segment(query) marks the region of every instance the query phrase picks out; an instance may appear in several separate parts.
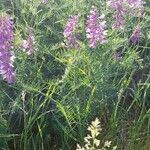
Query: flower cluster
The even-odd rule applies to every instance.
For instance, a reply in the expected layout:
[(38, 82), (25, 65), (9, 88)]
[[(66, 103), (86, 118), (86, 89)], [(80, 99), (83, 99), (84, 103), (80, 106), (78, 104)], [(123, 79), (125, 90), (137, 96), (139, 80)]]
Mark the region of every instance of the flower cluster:
[(114, 16), (113, 16), (115, 20), (114, 25), (113, 23), (112, 27), (118, 29), (122, 29), (124, 27), (125, 21), (125, 17), (126, 9), (124, 7), (125, 0), (119, 1), (121, 0), (112, 0), (108, 1), (108, 6), (115, 11)]
[(75, 30), (77, 26), (79, 16), (77, 15), (73, 16), (68, 20), (68, 21), (65, 27), (63, 34), (64, 36), (67, 40), (67, 44), (68, 48), (77, 48), (78, 50), (79, 46), (79, 42), (77, 37), (77, 33), (75, 33)]
[(9, 50), (12, 49), (12, 42), (14, 37), (13, 30), (13, 22), (9, 16), (0, 16), (0, 49), (5, 49)]
[(14, 53), (12, 51), (6, 50), (0, 50), (0, 74), (2, 75), (3, 79), (7, 81), (9, 83), (14, 83), (16, 79), (16, 76), (13, 68), (14, 66), (13, 67), (14, 60), (15, 56), (14, 58)]
[(9, 83), (14, 83), (15, 81), (15, 73), (13, 68), (15, 67), (13, 65), (14, 61), (14, 57), (15, 59), (14, 53), (10, 50), (13, 48), (12, 43), (14, 38), (13, 27), (13, 22), (9, 16), (0, 16), (0, 74), (2, 75), (3, 79)]
[(137, 28), (136, 26), (130, 38), (130, 41), (134, 44), (135, 44), (139, 43), (141, 34), (141, 29), (138, 25)]
[(90, 47), (95, 48), (96, 48), (97, 42), (101, 44), (104, 44), (106, 41), (106, 37), (105, 39), (106, 33), (107, 31), (105, 30), (106, 26), (106, 24), (105, 26), (106, 21), (104, 21), (104, 17), (106, 16), (102, 15), (100, 17), (97, 10), (94, 6), (90, 12), (90, 16), (89, 14), (86, 24), (86, 33), (87, 37), (89, 40)]
[[(99, 15), (98, 10), (93, 6), (90, 12), (89, 16), (87, 16), (86, 26), (85, 31), (86, 29), (86, 36), (89, 41), (89, 46), (92, 48), (96, 48), (97, 44), (102, 44), (106, 43), (106, 37), (107, 33), (106, 26), (106, 21), (104, 20), (105, 16), (102, 14), (103, 15)], [(131, 16), (129, 15), (133, 16), (137, 15), (140, 10), (141, 15), (144, 9), (143, 8), (143, 4), (142, 0), (121, 0), (123, 1), (117, 0), (109, 0), (108, 2), (108, 6), (114, 10), (114, 14), (113, 16), (115, 19), (115, 21), (112, 27), (118, 29), (123, 29), (125, 25), (125, 21), (126, 15)], [(70, 18), (65, 27), (63, 34), (67, 41), (67, 46), (70, 48), (79, 48), (79, 39), (78, 41), (76, 30), (79, 17), (80, 16), (76, 15)], [(139, 29), (136, 29), (130, 39), (134, 44), (138, 42), (139, 41), (140, 31)]]
[(130, 12), (129, 13), (130, 15), (135, 16), (141, 16), (142, 17), (144, 13), (144, 2), (141, 0), (127, 0)]
[(113, 25), (112, 24), (112, 28), (117, 29), (123, 29), (125, 24), (125, 20), (124, 13), (121, 11), (116, 11), (116, 12), (113, 17), (114, 17), (115, 21)]
[(125, 24), (125, 18), (128, 14), (128, 16), (133, 16), (134, 18), (134, 16), (138, 17), (143, 15), (144, 9), (144, 5), (143, 7), (144, 2), (141, 0), (109, 0), (108, 3), (107, 3), (110, 8), (114, 10), (114, 14), (115, 22), (112, 27), (115, 28), (119, 29), (123, 29)]
[(32, 29), (30, 27), (29, 32), (29, 34), (27, 39), (25, 40), (23, 40), (23, 42), (22, 46), (24, 50), (24, 52), (25, 50), (28, 55), (29, 55), (33, 54), (36, 49), (34, 45), (35, 45), (35, 40)]

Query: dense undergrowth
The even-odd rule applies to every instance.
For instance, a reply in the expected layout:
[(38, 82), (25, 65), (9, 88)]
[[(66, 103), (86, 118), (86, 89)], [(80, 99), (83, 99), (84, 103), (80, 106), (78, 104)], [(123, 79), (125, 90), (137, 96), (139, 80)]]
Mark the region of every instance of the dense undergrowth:
[[(87, 127), (97, 116), (101, 123), (102, 132), (99, 138), (103, 144), (107, 140), (112, 141), (112, 145), (117, 145), (117, 150), (149, 150), (150, 146), (150, 55), (150, 34), (149, 29), (150, 19), (149, 2), (144, 3), (144, 13), (140, 17), (128, 15), (125, 19), (125, 26), (120, 29), (112, 28), (114, 20), (113, 16), (114, 10), (108, 7), (105, 0), (49, 0), (48, 3), (37, 0), (0, 0), (0, 16), (11, 16), (14, 24), (13, 30), (14, 34), (13, 45), (12, 51), (14, 52), (15, 58), (13, 63), (16, 77), (15, 83), (8, 83), (1, 75), (0, 82), (0, 149), (21, 150), (73, 150), (77, 148), (77, 143), (84, 145), (84, 138), (87, 134)], [(107, 30), (106, 43), (102, 44), (97, 42), (96, 47), (90, 47), (86, 30), (87, 20), (93, 7), (101, 14), (105, 14), (106, 25), (105, 30)], [(65, 28), (69, 18), (75, 15), (79, 15), (78, 24), (76, 29), (77, 33), (74, 38), (78, 38), (79, 47), (68, 47), (67, 38), (63, 34)], [(129, 40), (136, 26), (140, 27), (141, 31), (140, 38), (135, 43)], [(0, 73), (3, 74), (2, 67), (0, 66)], [(2, 33), (2, 27), (0, 30), (0, 40)], [(1, 54), (4, 47), (0, 47)], [(28, 40), (32, 43), (27, 44)], [(0, 24), (2, 22), (0, 17)], [(2, 64), (0, 59), (0, 65)]]

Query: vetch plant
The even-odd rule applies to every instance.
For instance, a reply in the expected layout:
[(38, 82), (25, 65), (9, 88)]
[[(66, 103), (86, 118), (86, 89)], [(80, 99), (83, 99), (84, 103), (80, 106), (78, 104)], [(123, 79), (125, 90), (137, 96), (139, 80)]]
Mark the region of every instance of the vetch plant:
[(131, 15), (133, 16), (142, 17), (144, 14), (144, 6), (145, 2), (142, 1), (144, 0), (127, 0), (130, 12)]
[(74, 48), (79, 49), (80, 45), (79, 47), (79, 41), (77, 37), (77, 34), (75, 30), (76, 30), (78, 21), (79, 19), (79, 15), (75, 15), (71, 17), (68, 21), (65, 27), (63, 34), (66, 39), (67, 44), (68, 48)]
[(15, 57), (13, 52), (11, 51), (13, 47), (13, 43), (14, 37), (13, 26), (14, 28), (13, 22), (11, 17), (6, 15), (7, 16), (2, 16), (4, 15), (0, 16), (0, 74), (2, 75), (3, 79), (9, 83), (14, 83), (16, 79), (16, 77), (13, 64), (14, 63), (14, 59)]
[(106, 21), (104, 21), (105, 16), (103, 15), (105, 14), (100, 15), (99, 16), (98, 11), (93, 5), (91, 12), (90, 10), (90, 15), (88, 17), (86, 24), (86, 33), (87, 37), (89, 40), (89, 46), (93, 48), (96, 48), (97, 43), (102, 44), (106, 43), (106, 36), (107, 30), (105, 29), (106, 27)]
[(126, 21), (125, 19), (127, 15), (128, 16), (130, 17), (128, 18), (137, 17), (142, 17), (144, 13), (144, 2), (141, 0), (120, 0), (122, 1), (118, 0), (109, 0), (107, 3), (108, 7), (112, 9), (113, 10), (114, 10), (113, 16), (115, 20), (115, 21), (112, 26), (112, 28), (121, 29), (123, 29), (125, 25)]
[[(71, 149), (86, 150), (127, 149), (139, 150), (149, 143), (149, 79), (149, 51), (149, 45), (148, 41), (149, 37), (148, 27), (149, 23), (148, 8), (141, 0), (106, 0), (113, 2), (106, 8), (106, 1), (92, 0), (88, 2), (85, 0), (80, 1), (56, 0), (16, 0), (10, 1), (2, 0), (0, 4), (0, 11), (6, 11), (11, 15), (0, 15), (0, 90), (0, 149), (38, 149), (43, 150), (52, 149), (73, 150)], [(93, 120), (87, 131), (84, 127), (87, 127), (86, 120)], [(3, 117), (8, 125), (5, 126), (6, 132), (3, 132)], [(17, 72), (17, 82), (13, 86), (8, 84), (16, 81), (16, 72)], [(94, 121), (96, 115), (103, 121), (102, 125), (98, 119)], [(2, 81), (3, 79), (8, 83), (6, 84)], [(65, 44), (62, 43), (65, 38)], [(80, 142), (77, 147), (77, 141)], [(10, 16), (14, 17), (13, 21)]]
[(123, 29), (125, 24), (125, 17), (126, 9), (124, 7), (124, 0), (120, 1), (121, 0), (109, 0), (111, 1), (107, 1), (109, 2), (107, 3), (109, 7), (115, 11), (113, 16), (115, 20), (114, 25), (113, 23), (112, 28), (121, 29)]
[(32, 29), (30, 28), (28, 32), (29, 32), (28, 38), (25, 40), (23, 40), (23, 42), (22, 46), (24, 51), (29, 55), (33, 54), (36, 50), (35, 45), (35, 39)]
[(138, 26), (136, 26), (130, 38), (130, 41), (134, 44), (135, 44), (139, 43), (141, 34), (141, 28)]

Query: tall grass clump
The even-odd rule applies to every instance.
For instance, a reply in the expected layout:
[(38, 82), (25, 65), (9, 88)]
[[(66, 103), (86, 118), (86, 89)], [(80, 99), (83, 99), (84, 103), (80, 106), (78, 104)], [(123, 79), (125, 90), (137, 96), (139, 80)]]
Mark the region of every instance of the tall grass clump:
[[(109, 148), (112, 141), (112, 149), (142, 150), (149, 150), (150, 144), (150, 85), (150, 57), (149, 9), (149, 2), (145, 0), (110, 0), (104, 1), (92, 0), (90, 1), (84, 0), (2, 0), (0, 2), (0, 107), (0, 149), (21, 150), (56, 150), (95, 149), (104, 146), (100, 149), (105, 149)], [(85, 138), (87, 134), (87, 127), (91, 134)], [(97, 119), (88, 127), (91, 121), (97, 117)], [(88, 143), (91, 142), (91, 146), (87, 148)], [(101, 128), (104, 131), (99, 135)], [(91, 136), (94, 136), (92, 143)]]

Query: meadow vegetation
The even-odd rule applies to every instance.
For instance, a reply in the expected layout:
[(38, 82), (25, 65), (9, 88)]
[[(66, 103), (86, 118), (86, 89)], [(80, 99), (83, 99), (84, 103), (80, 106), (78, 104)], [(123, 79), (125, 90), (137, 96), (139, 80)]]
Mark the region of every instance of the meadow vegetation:
[[(150, 150), (150, 30), (150, 4), (148, 0), (107, 0), (109, 1), (101, 0), (0, 0), (0, 149), (5, 150), (77, 150), (100, 150), (100, 146), (104, 150), (110, 148), (120, 150)], [(90, 141), (92, 136), (96, 140)], [(91, 146), (85, 146), (91, 142)]]

